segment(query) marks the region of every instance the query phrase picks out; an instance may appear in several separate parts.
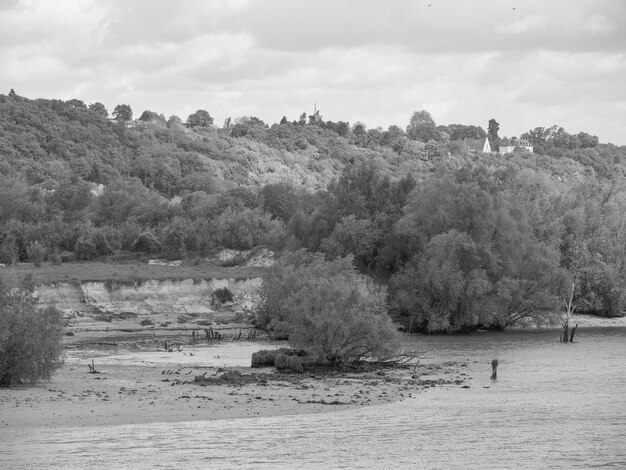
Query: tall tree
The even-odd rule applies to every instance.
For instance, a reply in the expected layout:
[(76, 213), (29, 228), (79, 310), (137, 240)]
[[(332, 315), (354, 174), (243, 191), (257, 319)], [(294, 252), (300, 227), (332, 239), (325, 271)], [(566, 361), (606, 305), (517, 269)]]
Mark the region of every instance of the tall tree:
[(500, 141), (498, 134), (499, 128), (499, 123), (493, 118), (488, 121), (488, 138), (491, 148), (496, 151)]
[(493, 118), (488, 121), (488, 134), (491, 138), (496, 139), (499, 137), (498, 135), (500, 124)]
[(115, 108), (112, 114), (115, 120), (119, 122), (128, 122), (132, 120), (132, 116), (133, 114), (132, 109), (129, 105), (125, 104), (118, 104)]
[(436, 123), (429, 112), (424, 110), (420, 110), (413, 113), (406, 131), (407, 136), (411, 139), (423, 142), (427, 142), (430, 140), (439, 140), (439, 132), (436, 127)]
[(190, 128), (203, 127), (209, 127), (213, 124), (214, 120), (206, 110), (201, 109), (190, 115), (189, 115), (186, 123)]
[(99, 115), (105, 118), (108, 117), (108, 111), (104, 105), (105, 104), (103, 104), (99, 102), (96, 102), (89, 105), (89, 109)]

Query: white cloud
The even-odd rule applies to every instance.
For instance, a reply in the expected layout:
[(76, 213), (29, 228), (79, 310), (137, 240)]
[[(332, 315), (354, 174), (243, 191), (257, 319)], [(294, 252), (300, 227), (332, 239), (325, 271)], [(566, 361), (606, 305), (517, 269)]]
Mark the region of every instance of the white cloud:
[(518, 1), (515, 9), (502, 0), (437, 0), (427, 3), (406, 0), (384, 3), (374, 0), (345, 1), (267, 0), (188, 0), (181, 2), (146, 0), (98, 0), (0, 1), (0, 92), (14, 88), (24, 96), (102, 101), (111, 109), (118, 103), (130, 103), (137, 115), (145, 109), (184, 117), (199, 108), (208, 109), (219, 123), (227, 116), (254, 115), (273, 123), (284, 115), (293, 120), (317, 101), (326, 119), (365, 122), (370, 127), (397, 124), (404, 127), (415, 109), (428, 109), (439, 124), (464, 123), (484, 126), (494, 116), (506, 134), (518, 134), (538, 125), (558, 124), (597, 134), (603, 139), (626, 144), (626, 136), (620, 125), (625, 110), (626, 92), (622, 84), (626, 71), (626, 2), (607, 0), (588, 2), (530, 0)]
[(531, 15), (503, 24), (501, 24), (495, 27), (495, 31), (502, 34), (519, 34), (528, 32), (545, 30), (549, 26), (549, 21), (547, 17), (543, 15)]

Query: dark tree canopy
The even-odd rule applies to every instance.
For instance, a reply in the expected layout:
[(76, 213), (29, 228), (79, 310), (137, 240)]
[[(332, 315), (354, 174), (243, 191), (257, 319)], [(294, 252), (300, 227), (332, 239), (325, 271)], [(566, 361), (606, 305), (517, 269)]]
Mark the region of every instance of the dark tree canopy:
[(81, 100), (76, 99), (72, 99), (67, 101), (66, 100), (66, 105), (67, 105), (74, 108), (87, 108), (87, 105)]
[(488, 133), (491, 138), (496, 139), (499, 137), (498, 135), (500, 124), (493, 118), (489, 120), (488, 125)]
[(89, 105), (89, 109), (99, 115), (105, 118), (108, 117), (108, 111), (104, 105), (105, 104), (103, 104), (99, 102), (96, 102)]
[(206, 110), (201, 109), (188, 116), (186, 123), (190, 128), (205, 127), (209, 127), (213, 124), (214, 120)]
[(440, 136), (434, 120), (429, 112), (424, 110), (420, 110), (413, 113), (406, 131), (407, 136), (411, 139), (423, 142), (427, 142), (430, 140), (439, 140)]
[(125, 104), (118, 104), (115, 108), (112, 114), (115, 120), (122, 122), (128, 122), (132, 120), (133, 114), (132, 109), (129, 105)]

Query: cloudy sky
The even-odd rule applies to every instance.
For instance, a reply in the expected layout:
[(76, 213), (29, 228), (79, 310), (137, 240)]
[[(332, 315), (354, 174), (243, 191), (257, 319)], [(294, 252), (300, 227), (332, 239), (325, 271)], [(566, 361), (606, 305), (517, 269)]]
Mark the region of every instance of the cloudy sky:
[(198, 109), (207, 109), (220, 125), (226, 117), (257, 116), (271, 124), (286, 115), (291, 121), (317, 104), (325, 120), (362, 121), (370, 128), (395, 124), (405, 128), (414, 110), (428, 109), (438, 124), (462, 123), (486, 126), (491, 117), (500, 122), (500, 135), (515, 136), (535, 127), (559, 124), (571, 133), (585, 131), (599, 136), (602, 142), (626, 143), (626, 0), (177, 0), (0, 0), (0, 94), (14, 88), (19, 95), (31, 98), (77, 98), (89, 103), (100, 101), (111, 111), (119, 103), (129, 104), (137, 117), (146, 109), (183, 118)]

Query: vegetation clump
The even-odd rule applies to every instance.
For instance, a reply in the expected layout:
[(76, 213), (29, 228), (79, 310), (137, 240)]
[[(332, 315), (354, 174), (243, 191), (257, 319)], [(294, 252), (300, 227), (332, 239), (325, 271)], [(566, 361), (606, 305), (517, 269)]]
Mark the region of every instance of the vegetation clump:
[(43, 309), (38, 309), (32, 294), (32, 286), (26, 282), (19, 286), (11, 288), (3, 284), (0, 279), (0, 386), (4, 387), (24, 382), (33, 384), (39, 380), (45, 380), (50, 379), (55, 370), (62, 364), (61, 355), (61, 343), (63, 332), (63, 320), (61, 312), (54, 307), (47, 307)]
[(226, 287), (218, 289), (216, 289), (213, 293), (214, 298), (218, 300), (221, 304), (226, 304), (224, 303), (232, 302), (234, 299), (232, 292)]
[(295, 349), (305, 351), (307, 355), (317, 361), (335, 364), (363, 359), (374, 359), (379, 360), (391, 357), (397, 353), (397, 332), (391, 320), (387, 314), (382, 293), (364, 288), (363, 279), (354, 269), (352, 256), (327, 261), (323, 254), (300, 250), (281, 259), (264, 282), (262, 289), (262, 305), (257, 321), (257, 325), (288, 333), (290, 345)]

